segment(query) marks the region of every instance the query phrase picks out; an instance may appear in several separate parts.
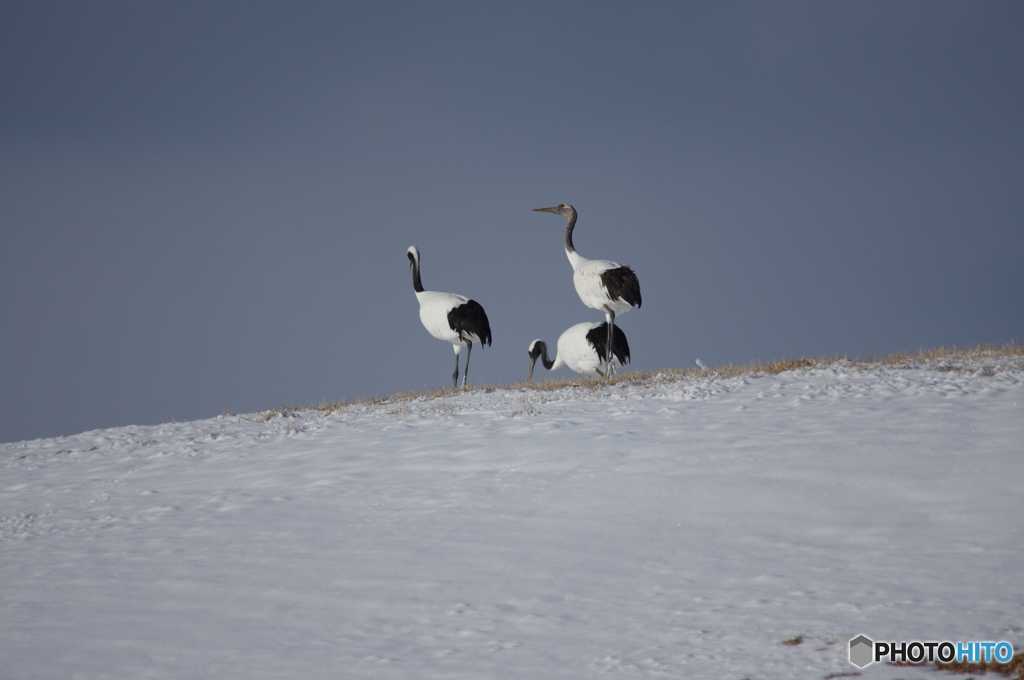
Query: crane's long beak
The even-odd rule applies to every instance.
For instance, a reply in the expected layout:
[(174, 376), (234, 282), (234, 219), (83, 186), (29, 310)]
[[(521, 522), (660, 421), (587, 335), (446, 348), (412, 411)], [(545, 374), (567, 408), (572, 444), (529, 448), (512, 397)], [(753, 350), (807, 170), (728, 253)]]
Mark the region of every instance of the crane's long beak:
[(533, 209), (533, 211), (540, 212), (544, 212), (557, 213), (558, 211), (558, 206), (553, 206), (555, 207), (541, 208), (537, 209)]
[(532, 376), (537, 356), (530, 355), (530, 360), (528, 376), (527, 382), (530, 383), (532, 382)]

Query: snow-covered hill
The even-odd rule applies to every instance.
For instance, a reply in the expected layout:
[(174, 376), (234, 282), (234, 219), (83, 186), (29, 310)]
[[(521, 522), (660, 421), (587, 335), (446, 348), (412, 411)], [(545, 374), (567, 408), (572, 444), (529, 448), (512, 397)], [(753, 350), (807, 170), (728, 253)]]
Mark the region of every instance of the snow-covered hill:
[[(72, 437), (0, 445), (0, 676), (7, 678), (590, 678), (594, 677), (817, 678), (857, 671), (847, 660), (847, 641), (860, 632), (877, 640), (1007, 640), (1024, 649), (1024, 359), (996, 355), (962, 364), (857, 365), (844, 362), (776, 374), (663, 376), (596, 387), (572, 386), (550, 391), (514, 387), (291, 413), (227, 415), (205, 421), (94, 431)], [(931, 669), (871, 665), (864, 678), (936, 677)]]

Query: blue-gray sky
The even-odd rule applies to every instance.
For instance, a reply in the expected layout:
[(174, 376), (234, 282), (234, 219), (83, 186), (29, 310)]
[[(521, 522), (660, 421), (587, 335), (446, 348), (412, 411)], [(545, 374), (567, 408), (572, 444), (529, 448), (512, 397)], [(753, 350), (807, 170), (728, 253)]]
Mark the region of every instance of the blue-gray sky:
[(563, 219), (530, 210), (567, 201), (580, 211), (575, 243), (582, 256), (629, 264), (639, 273), (645, 305), (620, 317), (638, 370), (824, 354), (872, 355), (935, 345), (1024, 341), (1024, 5), (1018, 2), (564, 3), (39, 2), (0, 2), (0, 442), (54, 436), (105, 427), (191, 419), (449, 385), (453, 350), (421, 328), (405, 254), (409, 244), (421, 248), (424, 286), (478, 299), (490, 316), (494, 345), (472, 353), (471, 381), (495, 384), (525, 379), (529, 341), (602, 316), (578, 301), (562, 246)]

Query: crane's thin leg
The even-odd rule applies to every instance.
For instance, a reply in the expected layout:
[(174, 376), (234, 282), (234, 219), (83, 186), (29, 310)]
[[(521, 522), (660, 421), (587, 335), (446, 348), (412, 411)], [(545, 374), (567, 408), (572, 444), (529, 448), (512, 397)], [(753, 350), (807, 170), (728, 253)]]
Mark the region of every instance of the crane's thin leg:
[(467, 356), (463, 376), (463, 387), (465, 387), (468, 381), (468, 370), (472, 347), (473, 345), (472, 341), (467, 340)]
[(453, 389), (456, 389), (458, 385), (459, 361), (459, 353), (460, 347), (456, 345), (455, 348), (455, 370), (453, 374)]
[(615, 372), (614, 363), (614, 325), (615, 313), (607, 307), (605, 309), (607, 324), (606, 358), (607, 362), (605, 375), (610, 378)]

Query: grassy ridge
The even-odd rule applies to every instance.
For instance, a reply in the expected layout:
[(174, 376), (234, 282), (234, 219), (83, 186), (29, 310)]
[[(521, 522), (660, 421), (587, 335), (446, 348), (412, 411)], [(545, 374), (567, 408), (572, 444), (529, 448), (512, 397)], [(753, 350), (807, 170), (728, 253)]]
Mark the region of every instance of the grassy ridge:
[(623, 372), (609, 378), (590, 377), (572, 374), (564, 377), (548, 379), (534, 383), (520, 382), (506, 385), (476, 386), (455, 389), (437, 388), (431, 390), (405, 391), (372, 398), (355, 398), (302, 407), (294, 406), (273, 409), (259, 414), (258, 420), (265, 421), (278, 415), (313, 410), (328, 414), (345, 407), (361, 404), (374, 405), (394, 404), (418, 399), (423, 400), (435, 399), (458, 392), (484, 391), (491, 392), (497, 389), (551, 391), (571, 386), (598, 388), (611, 384), (642, 384), (653, 380), (697, 378), (703, 377), (728, 378), (742, 376), (754, 377), (799, 369), (822, 368), (838, 363), (862, 369), (868, 369), (878, 366), (907, 367), (925, 364), (939, 371), (978, 370), (978, 364), (1004, 357), (1024, 357), (1024, 346), (1015, 342), (1002, 345), (980, 344), (965, 348), (946, 346), (919, 349), (916, 353), (900, 352), (884, 357), (857, 359), (841, 356), (811, 358), (803, 357), (765, 362), (752, 360), (746, 364), (726, 364), (718, 367), (696, 368), (669, 368), (657, 370)]

